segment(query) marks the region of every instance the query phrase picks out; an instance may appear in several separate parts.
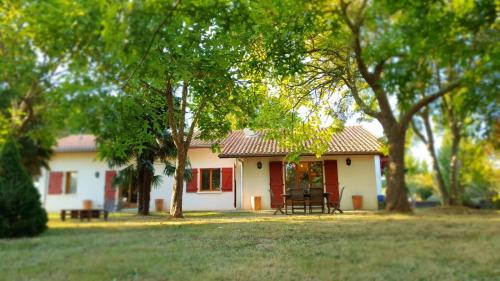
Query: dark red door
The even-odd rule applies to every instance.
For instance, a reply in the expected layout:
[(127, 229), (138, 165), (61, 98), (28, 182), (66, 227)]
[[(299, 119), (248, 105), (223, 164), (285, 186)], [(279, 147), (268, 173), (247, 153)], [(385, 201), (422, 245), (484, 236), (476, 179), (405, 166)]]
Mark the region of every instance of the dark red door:
[(281, 161), (272, 161), (269, 163), (270, 173), (270, 188), (273, 193), (274, 200), (271, 200), (271, 208), (275, 208), (277, 203), (282, 203), (283, 201), (282, 195), (283, 191), (283, 165)]
[(325, 186), (326, 192), (330, 193), (330, 198), (331, 202), (335, 202), (338, 201), (339, 197), (339, 185), (338, 178), (337, 161), (335, 160), (325, 160), (324, 163), (325, 182)]
[(113, 202), (115, 199), (115, 189), (112, 184), (113, 180), (116, 175), (116, 171), (106, 171), (105, 176), (105, 202)]

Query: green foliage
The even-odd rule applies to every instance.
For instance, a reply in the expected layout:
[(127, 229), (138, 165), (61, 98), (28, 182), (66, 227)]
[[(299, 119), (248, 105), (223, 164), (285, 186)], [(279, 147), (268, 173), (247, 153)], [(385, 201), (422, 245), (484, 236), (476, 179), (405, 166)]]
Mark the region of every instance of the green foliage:
[[(285, 123), (297, 116), (301, 116), (290, 131), (311, 127), (337, 127), (351, 115), (350, 110), (359, 111), (386, 123), (387, 119), (393, 119), (405, 126), (406, 119), (421, 99), (436, 92), (449, 82), (460, 81), (470, 89), (475, 89), (487, 74), (490, 86), (494, 81), (494, 66), (497, 62), (491, 58), (498, 51), (493, 40), (489, 39), (495, 31), (495, 8), (494, 1), (417, 2), (413, 1), (368, 1), (364, 6), (362, 1), (300, 1), (260, 1), (255, 4), (256, 15), (259, 19), (256, 47), (251, 50), (256, 65), (266, 72), (266, 82), (272, 85), (261, 89), (273, 98), (272, 106), (264, 107), (263, 121), (271, 125)], [(472, 95), (471, 99), (480, 100), (482, 96)], [(385, 105), (388, 100), (396, 106)], [(370, 75), (364, 75), (365, 66)], [(346, 2), (345, 12), (341, 2)], [(387, 117), (381, 118), (380, 111)], [(448, 75), (451, 68), (454, 74)]]
[[(467, 138), (462, 141), (459, 159), (461, 160), (460, 167), (460, 183), (461, 187), (464, 191), (464, 200), (467, 202), (482, 200), (490, 200), (500, 193), (500, 168), (498, 165), (498, 155), (494, 153), (493, 145), (485, 140), (480, 140)], [(449, 167), (451, 154), (451, 144), (450, 135), (446, 133), (438, 155), (440, 163), (443, 167)], [(443, 173), (447, 181), (449, 178), (448, 173), (448, 169), (443, 169)]]
[(421, 187), (416, 190), (417, 195), (424, 201), (431, 197), (434, 193), (434, 188), (432, 187), (426, 186), (428, 187)]
[[(152, 175), (151, 186), (139, 188), (139, 198), (143, 198), (145, 192), (149, 192), (152, 188), (161, 185), (161, 176), (155, 174), (155, 161), (159, 161), (164, 164), (165, 168), (161, 173), (171, 176), (175, 171), (175, 164), (176, 148), (168, 131), (164, 129), (165, 102), (163, 97), (146, 92), (132, 92), (124, 95), (95, 97), (102, 100), (94, 102), (92, 107), (87, 107), (87, 114), (92, 117), (86, 119), (88, 124), (84, 125), (95, 134), (98, 147), (99, 157), (107, 161), (113, 167), (121, 168), (113, 184), (123, 188), (128, 188), (133, 185), (140, 187), (147, 182), (139, 176), (146, 171)], [(146, 202), (141, 201), (138, 207), (140, 211)]]
[(41, 205), (40, 196), (34, 186), (32, 179), (21, 164), (18, 148), (12, 139), (8, 139), (1, 149), (0, 160), (0, 237), (11, 237), (34, 236), (38, 235), (44, 231), (47, 227), (47, 214)]
[(412, 156), (411, 154), (405, 154), (405, 162), (407, 170), (406, 175), (407, 187), (411, 194), (415, 194), (419, 196), (421, 200), (426, 200), (431, 196), (436, 193), (435, 181), (432, 174), (429, 169), (426, 161), (420, 161)]
[(480, 198), (490, 200), (498, 194), (500, 194), (500, 168), (498, 164), (498, 158), (492, 153), (491, 146), (487, 142), (471, 140), (465, 140), (462, 145), (461, 156), (462, 162), (460, 179), (465, 191), (465, 199)]
[(99, 45), (100, 41), (95, 40), (100, 33), (100, 19), (104, 17), (101, 8), (105, 6), (104, 1), (94, 0), (84, 2), (55, 0), (35, 1), (0, 1), (0, 143), (4, 142), (8, 135), (12, 135), (19, 146), (22, 161), (30, 174), (34, 175), (39, 174), (41, 167), (47, 167), (56, 136), (63, 130), (67, 130), (67, 125), (72, 121), (71, 112), (79, 110), (79, 104), (71, 101), (75, 92), (85, 90), (96, 77), (87, 72), (88, 58)]
[[(148, 91), (153, 95), (164, 96), (166, 91), (172, 90), (178, 98), (184, 84), (188, 85), (188, 94), (186, 110), (188, 118), (182, 126), (188, 128), (197, 114), (197, 129), (203, 139), (221, 140), (231, 128), (242, 126), (249, 121), (248, 114), (252, 113), (258, 101), (255, 94), (250, 93), (247, 79), (242, 72), (242, 65), (248, 44), (250, 21), (246, 7), (246, 1), (199, 1), (187, 0), (174, 5), (173, 1), (153, 2), (132, 1), (120, 3), (114, 6), (114, 17), (107, 20), (104, 24), (105, 28), (102, 35), (105, 46), (101, 51), (107, 55), (95, 57), (97, 74), (105, 76), (113, 75), (107, 82), (114, 84), (120, 92)], [(177, 103), (179, 114), (183, 111)]]

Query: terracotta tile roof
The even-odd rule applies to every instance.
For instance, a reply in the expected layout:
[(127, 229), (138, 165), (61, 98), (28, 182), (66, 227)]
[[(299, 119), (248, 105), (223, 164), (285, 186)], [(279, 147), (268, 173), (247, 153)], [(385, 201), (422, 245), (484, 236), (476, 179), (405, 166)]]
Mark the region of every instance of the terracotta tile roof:
[[(277, 141), (266, 139), (263, 132), (251, 134), (250, 133), (240, 130), (231, 132), (221, 143), (222, 153), (218, 157), (225, 158), (266, 156), (281, 156), (290, 153), (290, 151), (279, 146)], [(332, 139), (329, 143), (329, 148), (324, 155), (345, 154), (380, 154), (381, 144), (376, 137), (361, 126), (346, 126), (343, 131), (332, 135)], [(95, 136), (91, 135), (71, 135), (64, 138), (59, 139), (57, 147), (55, 149), (56, 152), (96, 152)], [(198, 132), (193, 138), (190, 148), (210, 148), (213, 142), (201, 140), (197, 138)]]
[(59, 139), (56, 147), (54, 148), (55, 152), (93, 152), (97, 151), (95, 140), (95, 136), (86, 134), (81, 134), (79, 135), (72, 135)]
[[(222, 152), (218, 157), (225, 158), (244, 157), (267, 156), (280, 156), (288, 154), (290, 151), (279, 146), (277, 141), (266, 139), (263, 132), (261, 132), (250, 135), (242, 131), (233, 131), (224, 142)], [(332, 139), (329, 143), (329, 148), (324, 155), (345, 154), (380, 154), (381, 144), (375, 136), (361, 126), (346, 126), (343, 131), (332, 135)]]
[(214, 142), (210, 141), (201, 140), (197, 137), (199, 137), (199, 132), (194, 132), (194, 133), (190, 146), (190, 148), (210, 148)]

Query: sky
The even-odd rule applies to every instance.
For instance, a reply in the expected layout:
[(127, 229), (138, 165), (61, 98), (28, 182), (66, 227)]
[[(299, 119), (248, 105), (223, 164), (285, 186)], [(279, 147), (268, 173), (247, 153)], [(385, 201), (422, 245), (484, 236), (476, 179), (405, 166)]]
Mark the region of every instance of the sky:
[[(369, 121), (358, 122), (357, 117), (347, 120), (346, 125), (361, 125), (377, 137), (383, 137), (383, 128), (377, 120)], [(413, 156), (421, 161), (424, 160), (429, 164), (431, 164), (431, 158), (425, 146), (421, 141), (414, 142), (410, 150)]]

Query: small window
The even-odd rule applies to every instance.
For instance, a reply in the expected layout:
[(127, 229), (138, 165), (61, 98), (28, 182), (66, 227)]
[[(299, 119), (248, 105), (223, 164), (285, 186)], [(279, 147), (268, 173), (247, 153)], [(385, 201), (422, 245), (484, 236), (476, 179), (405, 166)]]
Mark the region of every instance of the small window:
[(65, 194), (76, 194), (77, 190), (77, 172), (73, 172), (66, 172), (65, 175)]
[(221, 169), (201, 169), (201, 182), (200, 191), (220, 191), (221, 189), (220, 179), (221, 177)]

